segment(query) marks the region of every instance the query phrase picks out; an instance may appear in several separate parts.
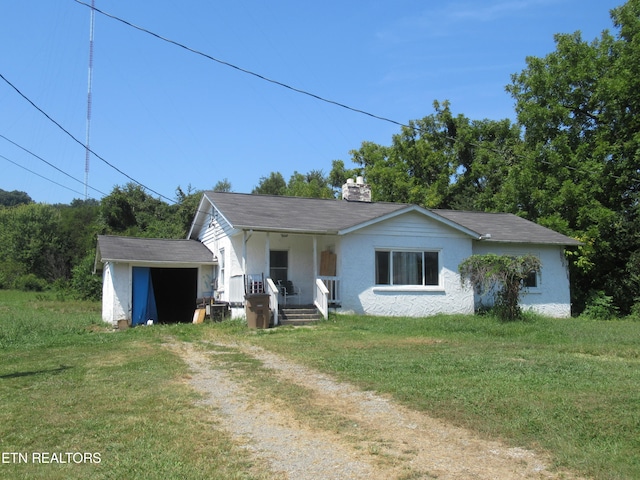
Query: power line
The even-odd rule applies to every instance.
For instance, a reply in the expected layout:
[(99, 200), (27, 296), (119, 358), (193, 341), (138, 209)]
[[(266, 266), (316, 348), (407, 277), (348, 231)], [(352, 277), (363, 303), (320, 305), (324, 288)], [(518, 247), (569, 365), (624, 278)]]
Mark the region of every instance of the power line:
[[(368, 116), (372, 118), (410, 129), (419, 134), (423, 134), (424, 130), (411, 122), (408, 124), (382, 116), (329, 99), (313, 93), (270, 78), (260, 74), (220, 59), (174, 40), (168, 38), (109, 13), (101, 10), (93, 6), (79, 0), (73, 0), (77, 3), (90, 8), (103, 15), (156, 38), (163, 41), (210, 60), (265, 81), (287, 89), (297, 93), (302, 94), (323, 102), (337, 106), (350, 111)], [(502, 150), (473, 142), (463, 142), (461, 139), (445, 135), (444, 138), (455, 143), (462, 143), (477, 148), (484, 148), (493, 152), (505, 158), (508, 156), (524, 159), (526, 157), (510, 152), (508, 153)], [(582, 172), (579, 168), (567, 165), (562, 165), (568, 170)], [(540, 163), (553, 166), (551, 162), (541, 159), (537, 159)], [(622, 179), (622, 177), (611, 175), (611, 178)], [(640, 182), (640, 179), (632, 178), (633, 182)]]
[(29, 98), (24, 94), (0, 72), (0, 78), (4, 81), (37, 110), (53, 123), (73, 140), (84, 148), (86, 148), (97, 158), (116, 171), (143, 188), (167, 200), (171, 203), (175, 203), (175, 201), (146, 186), (103, 158), (79, 140), (59, 123), (38, 106)]
[[(77, 182), (82, 183), (82, 181), (74, 177), (48, 161), (29, 150), (1, 134), (0, 133), (0, 137), (13, 145), (19, 148), (30, 155), (41, 161), (68, 177)], [(99, 193), (104, 196), (108, 195), (107, 194), (93, 187), (89, 186), (87, 187)]]
[(0, 154), (0, 158), (1, 158), (35, 175), (57, 185), (80, 195), (84, 195), (76, 190), (75, 190), (62, 184), (48, 178), (31, 170), (8, 158)]
[(320, 101), (327, 103), (358, 113), (380, 120), (400, 126), (410, 127), (407, 125), (392, 119), (374, 114), (370, 112), (350, 106), (340, 102), (326, 98), (308, 91), (295, 87), (225, 61), (176, 41), (168, 38), (116, 16), (103, 11), (79, 0), (73, 0), (77, 3), (93, 9), (97, 12), (103, 15), (156, 38), (163, 41), (174, 45), (185, 50), (241, 72), (295, 92), (301, 94), (308, 96)]

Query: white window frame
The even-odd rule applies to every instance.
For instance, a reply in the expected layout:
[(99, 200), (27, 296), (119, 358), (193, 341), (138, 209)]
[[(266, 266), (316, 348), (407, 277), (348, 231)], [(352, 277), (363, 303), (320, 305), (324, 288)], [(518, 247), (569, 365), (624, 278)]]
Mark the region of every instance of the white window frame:
[[(443, 291), (442, 264), (442, 260), (441, 249), (427, 248), (375, 248), (374, 255), (374, 290), (385, 291)], [(421, 284), (393, 284), (393, 271), (394, 267), (393, 262), (394, 253), (417, 253), (422, 254), (422, 280)], [(437, 276), (437, 284), (425, 284), (426, 279), (424, 253), (433, 253), (437, 254), (438, 267)], [(389, 255), (389, 284), (384, 284), (377, 283), (378, 278), (377, 263), (376, 257), (379, 252), (387, 252)]]
[(218, 266), (218, 291), (224, 292), (225, 282), (225, 249), (221, 248), (219, 251)]

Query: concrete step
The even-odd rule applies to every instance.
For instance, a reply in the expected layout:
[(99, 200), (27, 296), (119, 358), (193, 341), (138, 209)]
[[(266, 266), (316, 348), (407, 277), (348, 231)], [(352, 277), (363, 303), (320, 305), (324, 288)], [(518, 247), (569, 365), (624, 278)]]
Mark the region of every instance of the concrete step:
[(279, 314), (279, 323), (282, 325), (294, 325), (298, 326), (303, 325), (309, 325), (321, 320), (322, 317), (315, 306), (287, 306), (280, 309)]

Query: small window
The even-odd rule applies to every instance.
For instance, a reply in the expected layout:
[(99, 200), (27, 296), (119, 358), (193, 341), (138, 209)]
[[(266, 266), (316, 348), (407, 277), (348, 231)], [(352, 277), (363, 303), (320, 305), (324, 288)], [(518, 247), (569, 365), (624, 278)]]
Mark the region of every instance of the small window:
[[(537, 288), (539, 285), (539, 276), (537, 272), (533, 271), (528, 274), (522, 281), (522, 288)], [(508, 253), (509, 256), (515, 259), (520, 257), (522, 254)]]
[(219, 266), (218, 264), (219, 271), (218, 280), (217, 278), (218, 285), (218, 289), (224, 289), (225, 269), (225, 250), (220, 248), (219, 253), (219, 260), (218, 258)]
[(523, 284), (524, 288), (536, 288), (538, 285), (537, 273), (535, 272), (530, 272), (528, 276), (524, 279)]
[(380, 250), (375, 252), (375, 281), (377, 285), (402, 285), (435, 286), (439, 285), (439, 252), (400, 251), (384, 251)]

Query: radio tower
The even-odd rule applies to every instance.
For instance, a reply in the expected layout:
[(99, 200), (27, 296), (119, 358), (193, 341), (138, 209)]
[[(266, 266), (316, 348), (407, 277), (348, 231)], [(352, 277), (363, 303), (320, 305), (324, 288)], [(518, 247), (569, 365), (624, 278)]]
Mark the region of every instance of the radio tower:
[(89, 50), (88, 82), (87, 101), (86, 133), (85, 154), (84, 200), (88, 200), (88, 183), (90, 159), (90, 128), (91, 120), (92, 98), (92, 85), (93, 63), (94, 24), (95, 18), (95, 0), (92, 0), (91, 4), (90, 25)]

